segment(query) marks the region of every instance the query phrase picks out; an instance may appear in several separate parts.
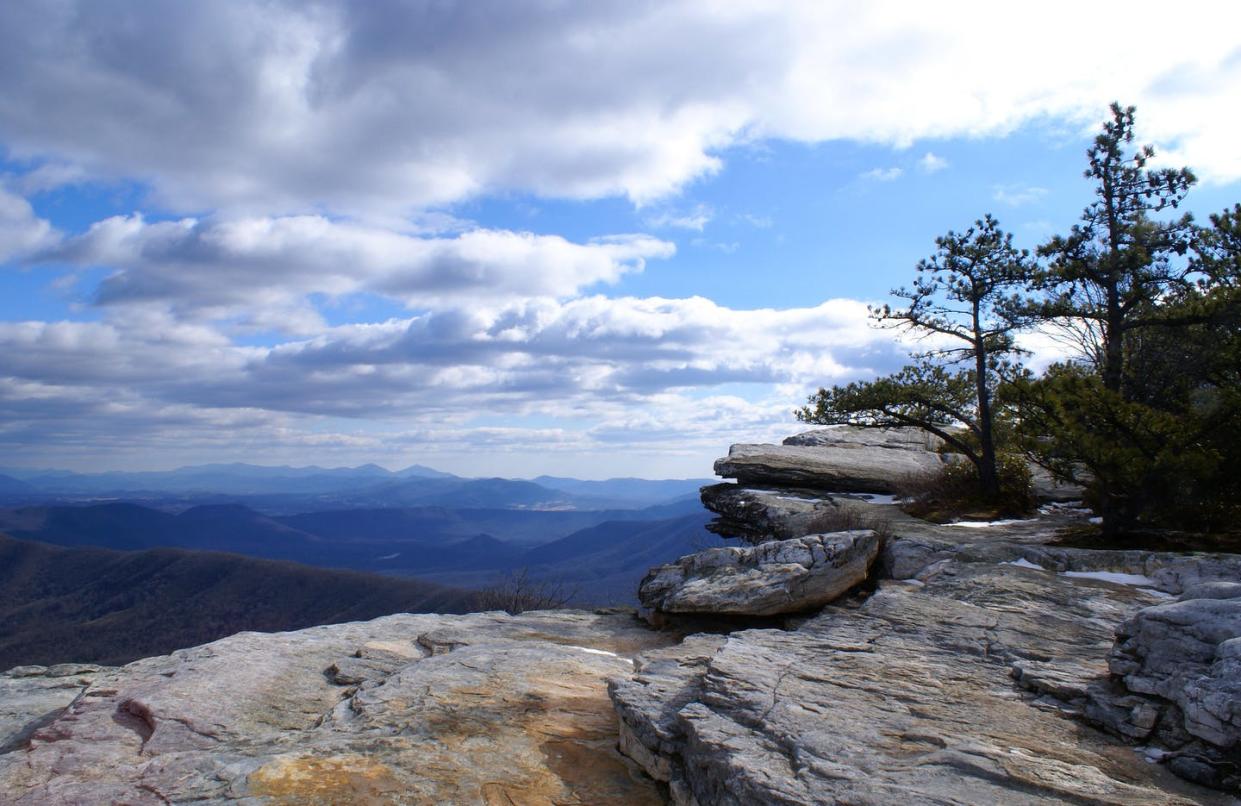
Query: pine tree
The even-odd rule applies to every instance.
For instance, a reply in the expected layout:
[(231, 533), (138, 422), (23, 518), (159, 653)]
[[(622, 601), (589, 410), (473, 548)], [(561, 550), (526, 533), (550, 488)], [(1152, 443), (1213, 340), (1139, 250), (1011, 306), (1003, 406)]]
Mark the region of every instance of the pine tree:
[[(871, 310), (874, 320), (936, 341), (936, 346), (916, 357), (918, 362), (884, 379), (819, 390), (796, 415), (805, 422), (870, 426), (915, 426), (934, 434), (966, 456), (976, 466), (981, 496), (993, 500), (999, 496), (994, 403), (995, 387), (1001, 374), (1014, 368), (1009, 358), (1019, 352), (1012, 335), (1025, 321), (1017, 291), (1029, 281), (1032, 269), (1029, 254), (1012, 246), (1012, 236), (1002, 230), (994, 217), (987, 215), (961, 234), (951, 231), (936, 240), (937, 252), (919, 263), (912, 288), (894, 289), (891, 294), (909, 301), (905, 308), (882, 307)], [(965, 426), (963, 435), (952, 426)]]
[(1089, 166), (1083, 175), (1094, 182), (1095, 201), (1087, 207), (1067, 237), (1056, 236), (1037, 251), (1049, 263), (1038, 279), (1050, 297), (1035, 308), (1040, 317), (1074, 328), (1089, 346), (1090, 358), (1100, 373), (1105, 388), (1129, 399), (1125, 389), (1127, 341), (1143, 328), (1169, 324), (1156, 308), (1157, 301), (1189, 283), (1184, 257), (1193, 240), (1194, 229), (1189, 214), (1170, 221), (1157, 221), (1151, 215), (1177, 208), (1196, 179), (1188, 169), (1154, 169), (1147, 167), (1156, 152), (1148, 145), (1129, 151), (1134, 135), (1134, 108), (1111, 104), (1112, 116), (1087, 152)]

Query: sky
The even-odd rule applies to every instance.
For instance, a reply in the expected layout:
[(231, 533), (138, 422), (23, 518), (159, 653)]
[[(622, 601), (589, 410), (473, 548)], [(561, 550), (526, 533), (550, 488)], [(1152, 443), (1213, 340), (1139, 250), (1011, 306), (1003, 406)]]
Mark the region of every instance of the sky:
[[(1136, 105), (1138, 138), (1156, 146), (1160, 164), (1191, 167), (1200, 179), (1187, 204), (1198, 219), (1241, 200), (1241, 5), (1223, 2), (1080, 4), (651, 1), (227, 2), (16, 0), (0, 7), (0, 466), (151, 470), (218, 460), (297, 465), (424, 464), (469, 476), (703, 477), (731, 443), (776, 440), (802, 429), (791, 414), (816, 388), (897, 370), (915, 343), (869, 324), (866, 305), (888, 301), (940, 236), (990, 212), (1027, 249), (1070, 227), (1090, 199), (1084, 153), (1113, 100)], [(1036, 362), (1055, 358), (1054, 347), (1032, 339)]]

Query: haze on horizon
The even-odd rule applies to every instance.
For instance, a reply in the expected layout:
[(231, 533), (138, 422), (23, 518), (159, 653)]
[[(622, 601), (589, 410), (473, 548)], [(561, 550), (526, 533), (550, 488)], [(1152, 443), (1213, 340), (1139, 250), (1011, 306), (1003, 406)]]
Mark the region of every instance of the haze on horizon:
[[(817, 386), (871, 377), (902, 365), (910, 345), (867, 324), (866, 307), (908, 280), (937, 237), (991, 211), (1028, 248), (1072, 224), (1088, 200), (1083, 153), (1112, 100), (1137, 105), (1140, 134), (1167, 164), (1189, 165), (1201, 179), (1188, 206), (1200, 219), (1235, 200), (1240, 182), (1241, 9), (1215, 2), (1129, 3), (1121, 14), (1099, 4), (1056, 2), (1025, 6), (876, 3), (539, 2), (95, 3), (10, 2), (0, 7), (0, 451), (7, 465), (91, 471), (165, 469), (209, 462), (401, 468), (416, 463), (467, 476), (702, 477), (730, 442), (775, 440), (797, 429), (791, 411)], [(1055, 349), (1035, 340), (1037, 362)]]

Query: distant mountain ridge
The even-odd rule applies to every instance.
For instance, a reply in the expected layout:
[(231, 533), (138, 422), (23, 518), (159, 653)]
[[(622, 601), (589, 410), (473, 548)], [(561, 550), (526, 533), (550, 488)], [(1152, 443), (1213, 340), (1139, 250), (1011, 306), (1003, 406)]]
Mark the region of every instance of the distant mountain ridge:
[(206, 642), (244, 630), (283, 631), (316, 625), (368, 619), (397, 612), (467, 612), (477, 607), (474, 593), (425, 582), (346, 571), (337, 571), (222, 553), (167, 549), (126, 552), (89, 547), (66, 548), (0, 536), (0, 671), (16, 665), (47, 664), (72, 661), (117, 664)]
[(79, 502), (104, 499), (133, 500), (174, 508), (214, 503), (239, 503), (273, 514), (344, 508), (377, 508), (427, 506), (561, 510), (595, 510), (639, 508), (693, 494), (708, 480), (652, 480), (623, 478), (595, 481), (546, 476), (534, 480), (495, 478), (464, 478), (417, 464), (395, 472), (372, 464), (349, 468), (266, 466), (236, 463), (190, 466), (167, 471), (80, 474), (67, 471), (0, 468), (0, 504), (33, 504), (45, 502)]
[(185, 550), (225, 552), (331, 568), (345, 568), (403, 577), (435, 578), (444, 584), (478, 588), (486, 586), (508, 571), (526, 568), (537, 578), (562, 580), (581, 587), (585, 604), (632, 602), (638, 579), (651, 566), (721, 542), (704, 530), (710, 516), (695, 500), (684, 501), (643, 510), (593, 512), (424, 508), (376, 510), (343, 510), (274, 517), (234, 504), (199, 506), (174, 514), (128, 503), (0, 509), (0, 531), (16, 539), (41, 541), (67, 547), (93, 547), (140, 552), (162, 547)]

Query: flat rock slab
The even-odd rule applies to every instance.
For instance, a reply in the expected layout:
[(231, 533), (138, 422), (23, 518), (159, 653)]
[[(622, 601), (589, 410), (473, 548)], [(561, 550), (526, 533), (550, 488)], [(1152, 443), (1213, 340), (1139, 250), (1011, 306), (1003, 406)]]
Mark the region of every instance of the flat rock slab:
[(1077, 675), (1104, 674), (1115, 626), (1143, 607), (1164, 601), (1157, 592), (1015, 565), (949, 560), (926, 567), (919, 581), (885, 583), (859, 607), (830, 606), (792, 631), (749, 630), (687, 644), (639, 658), (635, 676), (614, 681), (611, 691), (622, 719), (622, 742), (652, 775), (668, 780), (675, 802), (683, 804), (955, 804), (974, 803), (1225, 804), (1231, 798), (1182, 780), (1120, 741), (1077, 721), (1014, 684), (1014, 665), (1026, 664), (1030, 674), (1073, 694), (1085, 684), (1038, 666), (1065, 657), (1078, 661)]
[(8, 672), (0, 674), (0, 753), (22, 746), (32, 733), (58, 716), (89, 686), (98, 678), (115, 671), (111, 668), (87, 664), (59, 664), (51, 667), (37, 666), (16, 667)]
[(895, 491), (905, 478), (934, 472), (942, 468), (945, 461), (941, 455), (930, 451), (875, 446), (862, 443), (847, 442), (835, 445), (794, 445), (738, 444), (731, 446), (727, 457), (717, 460), (714, 466), (715, 473), (724, 478), (734, 478), (745, 484), (762, 484), (853, 492), (890, 493)]
[(807, 536), (746, 547), (722, 547), (705, 550), (651, 570), (639, 586), (639, 598), (644, 606), (663, 613), (682, 613), (765, 616), (803, 612), (822, 607), (864, 581), (879, 551), (880, 537), (870, 529)]
[(606, 678), (631, 672), (630, 654), (666, 645), (675, 639), (647, 630), (631, 616), (562, 611), (510, 616), (496, 613), (461, 616), (403, 615), (279, 634), (243, 633), (200, 647), (135, 662), (92, 684), (66, 709), (0, 758), (0, 802), (16, 805), (127, 803), (421, 804), (426, 803), (543, 804), (655, 804), (663, 802), (658, 788), (616, 750), (617, 720), (606, 690)]

